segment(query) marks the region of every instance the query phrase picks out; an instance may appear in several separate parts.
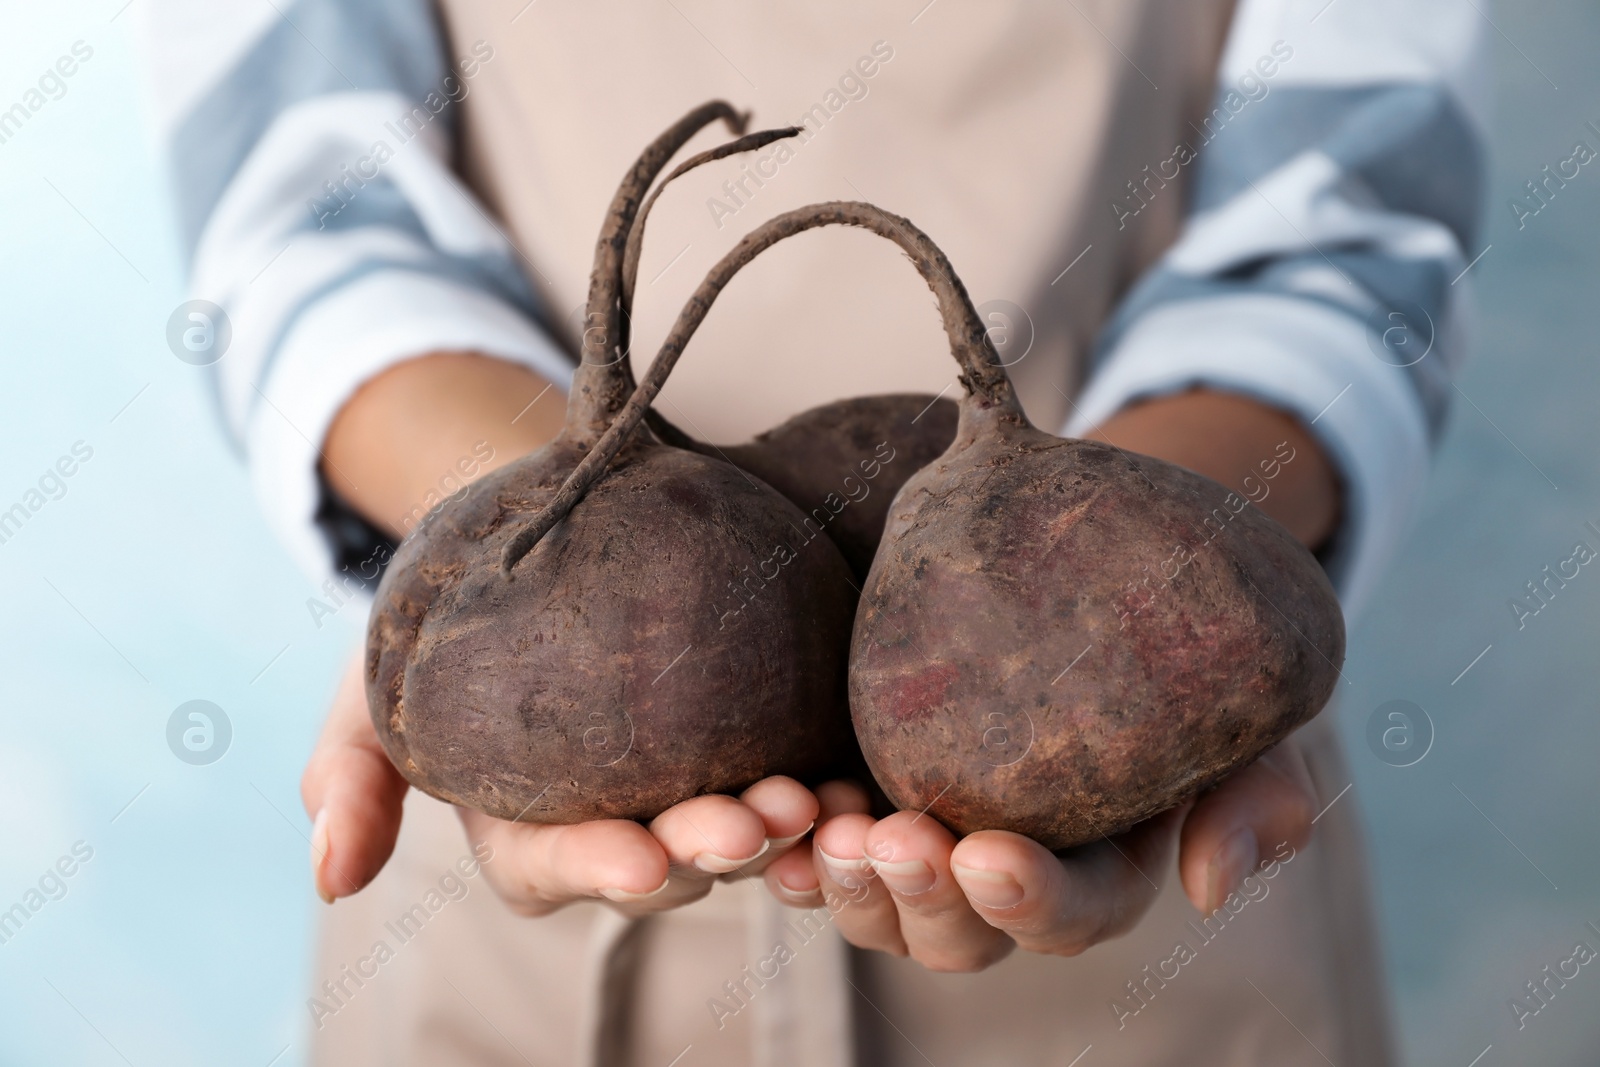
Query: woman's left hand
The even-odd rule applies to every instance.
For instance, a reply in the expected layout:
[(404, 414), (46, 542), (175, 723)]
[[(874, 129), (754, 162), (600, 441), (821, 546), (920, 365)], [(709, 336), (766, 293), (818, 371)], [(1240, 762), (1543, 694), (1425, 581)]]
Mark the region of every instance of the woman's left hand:
[(1176, 844), (1180, 877), (1189, 900), (1205, 914), (1216, 910), (1241, 881), (1284, 844), (1299, 850), (1309, 839), (1318, 801), (1299, 745), (1292, 736), (1197, 800), (1156, 817), (1116, 837), (1056, 855), (1029, 839), (1006, 831), (981, 831), (959, 840), (931, 816), (902, 811), (879, 821), (868, 816), (866, 794), (853, 784), (832, 783), (817, 790), (823, 811), (809, 849), (800, 846), (777, 860), (763, 874), (777, 899), (795, 908), (829, 905), (841, 934), (855, 946), (909, 956), (934, 971), (971, 972), (989, 967), (1016, 948), (1067, 957), (1131, 930), (1156, 899)]

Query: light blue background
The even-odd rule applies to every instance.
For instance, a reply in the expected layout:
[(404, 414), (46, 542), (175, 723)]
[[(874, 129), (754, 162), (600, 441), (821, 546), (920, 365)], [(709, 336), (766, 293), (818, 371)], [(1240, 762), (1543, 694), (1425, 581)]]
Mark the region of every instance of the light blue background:
[[(202, 388), (204, 371), (176, 360), (164, 342), (167, 317), (184, 297), (171, 211), (147, 137), (129, 12), (111, 21), (123, 1), (86, 4), (5, 3), (0, 42), (0, 99), (8, 106), (80, 38), (95, 52), (54, 99), (0, 148), (0, 349), (0, 508), (9, 507), (78, 439), (94, 447), (94, 457), (0, 551), (4, 606), (0, 613), (0, 910), (13, 904), (78, 839), (94, 847), (94, 856), (0, 953), (0, 1063), (254, 1065), (298, 1063), (306, 1018), (301, 982), (309, 971), (308, 940), (315, 899), (308, 878), (308, 826), (297, 795), (298, 770), (313, 743), (326, 695), (364, 620), (354, 605), (316, 629), (304, 603), (315, 591), (265, 531), (239, 465), (222, 442)], [(164, 740), (167, 718), (179, 704), (197, 697), (217, 702), (232, 719), (233, 743), (219, 763), (196, 767), (176, 760)]]
[[(354, 606), (317, 629), (305, 605), (315, 591), (265, 533), (239, 467), (221, 442), (201, 391), (201, 371), (175, 360), (163, 341), (167, 316), (184, 297), (160, 169), (147, 143), (128, 19), (115, 0), (80, 5), (0, 4), (0, 107), (7, 106), (79, 38), (95, 55), (0, 153), (0, 352), (0, 510), (12, 504), (80, 438), (95, 455), (0, 552), (0, 910), (17, 900), (79, 839), (95, 854), (0, 952), (0, 1063), (295, 1064), (303, 1052), (312, 897), (297, 779), (339, 665), (360, 634)], [(1342, 803), (1360, 804), (1370, 828), (1400, 1030), (1412, 1063), (1594, 1065), (1600, 1044), (1600, 971), (1589, 967), (1519, 1034), (1506, 1001), (1544, 966), (1562, 960), (1600, 912), (1600, 742), (1595, 691), (1600, 579), (1588, 569), (1520, 632), (1506, 602), (1544, 567), (1568, 556), (1587, 519), (1600, 523), (1595, 342), (1600, 170), (1589, 167), (1520, 232), (1506, 199), (1581, 138), (1600, 148), (1585, 120), (1600, 122), (1600, 10), (1564, 0), (1492, 11), (1500, 93), (1486, 255), (1471, 272), (1483, 304), (1481, 345), (1460, 386), (1478, 407), (1458, 402), (1417, 531), (1351, 644), (1342, 713), (1357, 783)], [(1433, 751), (1418, 766), (1394, 770), (1372, 757), (1363, 741), (1367, 714), (1390, 698), (1421, 703), (1438, 729)], [(218, 764), (181, 764), (165, 746), (166, 719), (180, 702), (212, 699), (232, 717), (233, 744)]]

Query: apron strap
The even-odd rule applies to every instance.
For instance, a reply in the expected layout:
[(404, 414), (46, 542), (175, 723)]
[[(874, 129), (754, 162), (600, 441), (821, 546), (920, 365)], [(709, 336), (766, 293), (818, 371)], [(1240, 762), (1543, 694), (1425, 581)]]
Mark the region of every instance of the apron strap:
[(581, 1003), (578, 1026), (580, 1062), (584, 1067), (624, 1067), (627, 1052), (635, 973), (641, 932), (648, 919), (627, 918), (609, 907), (599, 906), (591, 929), (582, 970), (583, 987), (587, 992)]

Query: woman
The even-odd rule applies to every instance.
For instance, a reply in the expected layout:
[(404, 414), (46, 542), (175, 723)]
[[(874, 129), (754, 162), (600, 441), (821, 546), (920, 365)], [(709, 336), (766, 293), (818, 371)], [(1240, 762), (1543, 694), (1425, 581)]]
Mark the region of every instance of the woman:
[[(830, 1), (778, 12), (717, 0), (659, 5), (303, 0), (278, 12), (162, 1), (150, 16), (197, 293), (227, 309), (235, 341), (217, 369), (218, 402), (248, 457), (270, 521), (311, 572), (359, 587), (439, 497), (548, 440), (559, 424), (573, 330), (604, 205), (636, 150), (691, 105), (719, 96), (754, 109), (757, 125), (803, 124), (794, 145), (686, 176), (652, 217), (632, 331), (643, 347), (662, 336), (683, 295), (737, 236), (777, 212), (818, 199), (869, 199), (912, 219), (944, 247), (986, 315), (1032, 421), (1179, 463), (1233, 487), (1287, 454), (1260, 505), (1319, 553), (1352, 612), (1407, 529), (1459, 345), (1459, 274), (1478, 202), (1477, 17), (1441, 0), (1269, 0), (863, 7)], [(1197, 802), (1062, 858), (1009, 833), (954, 837), (915, 811), (873, 820), (860, 785), (768, 779), (738, 797), (696, 797), (651, 822), (552, 826), (499, 822), (413, 794), (382, 756), (354, 672), (340, 691), (304, 780), (317, 890), (331, 901), (307, 1013), (321, 1063), (475, 1062), (556, 1064), (1389, 1063), (1388, 1033), (1349, 779), (1326, 714)], [(776, 247), (721, 300), (659, 402), (664, 414), (703, 440), (732, 443), (837, 396), (953, 389), (954, 371), (919, 280), (876, 238), (833, 232)]]

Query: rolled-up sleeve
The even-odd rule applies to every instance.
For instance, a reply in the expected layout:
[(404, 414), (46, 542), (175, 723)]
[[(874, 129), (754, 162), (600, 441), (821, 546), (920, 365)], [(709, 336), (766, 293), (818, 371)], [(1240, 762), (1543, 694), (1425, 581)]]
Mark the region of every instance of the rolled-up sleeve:
[(496, 61), (491, 44), (472, 41), (450, 56), (429, 0), (308, 0), (276, 5), (215, 0), (148, 0), (140, 14), (159, 131), (165, 144), (189, 265), (191, 295), (223, 307), (231, 324), (231, 346), (208, 371), (221, 421), (247, 459), (259, 500), (276, 533), (307, 572), (321, 576), (330, 568), (330, 544), (317, 519), (328, 503), (319, 472), (320, 446), (336, 413), (363, 382), (395, 363), (436, 350), (472, 350), (523, 363), (564, 389), (570, 381), (571, 363), (539, 322), (548, 322), (509, 239), (451, 169), (458, 111), (483, 65)]
[(1221, 65), (1214, 108), (1185, 145), (1195, 171), (1188, 216), (1176, 243), (1126, 297), (1096, 344), (1089, 381), (1068, 432), (1082, 434), (1133, 401), (1201, 386), (1248, 395), (1300, 417), (1339, 468), (1345, 490), (1342, 524), (1323, 556), (1349, 614), (1357, 614), (1412, 524), (1466, 345), (1471, 310), (1468, 279), (1484, 180), (1483, 17), (1472, 5), (1438, 0), (1242, 0)]

